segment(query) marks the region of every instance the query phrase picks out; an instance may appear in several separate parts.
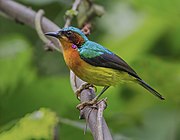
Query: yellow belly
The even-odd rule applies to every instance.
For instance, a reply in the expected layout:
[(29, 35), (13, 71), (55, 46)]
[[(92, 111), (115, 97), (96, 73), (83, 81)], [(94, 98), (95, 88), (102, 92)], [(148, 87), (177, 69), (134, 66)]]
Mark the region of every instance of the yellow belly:
[(99, 67), (91, 66), (87, 66), (85, 67), (81, 67), (78, 71), (77, 69), (73, 71), (75, 74), (83, 80), (89, 83), (91, 83), (98, 86), (113, 86), (121, 82), (126, 82), (135, 80), (134, 79), (134, 78), (128, 74), (124, 72), (120, 72), (120, 71), (108, 68)]
[(100, 86), (110, 86), (118, 84), (120, 82), (130, 81), (134, 81), (135, 78), (134, 78), (127, 73), (116, 70), (109, 68), (99, 67), (93, 66), (87, 63), (80, 58), (78, 53), (77, 51), (72, 49), (68, 49), (68, 51), (64, 51), (64, 58), (66, 63), (71, 70), (82, 80), (95, 85)]

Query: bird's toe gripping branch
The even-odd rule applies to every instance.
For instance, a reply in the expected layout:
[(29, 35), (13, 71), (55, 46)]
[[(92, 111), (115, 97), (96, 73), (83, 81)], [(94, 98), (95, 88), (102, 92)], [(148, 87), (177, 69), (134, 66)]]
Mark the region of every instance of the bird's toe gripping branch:
[(76, 91), (75, 93), (78, 100), (80, 100), (80, 96), (81, 92), (85, 89), (89, 89), (91, 87), (95, 89), (95, 92), (97, 90), (95, 86), (89, 83), (83, 83)]
[[(77, 109), (81, 110), (86, 106), (90, 106), (94, 108), (97, 108), (97, 106), (99, 103), (100, 102), (105, 101), (105, 103), (107, 106), (106, 102), (107, 98), (103, 99), (98, 101), (98, 100), (103, 93), (109, 88), (109, 86), (105, 86), (99, 94), (94, 98), (90, 101), (83, 102), (76, 106)], [(89, 85), (92, 85), (90, 84), (84, 84), (85, 88), (87, 85), (89, 89)], [(83, 88), (83, 85), (82, 86)], [(78, 96), (77, 97), (78, 99)]]
[(84, 102), (81, 103), (76, 106), (77, 109), (80, 110), (84, 109), (84, 107), (88, 106), (92, 108), (98, 109), (98, 104), (101, 104), (99, 103), (104, 102), (106, 107), (105, 108), (107, 107), (107, 98), (102, 99), (98, 101), (98, 98), (95, 97), (93, 100)]

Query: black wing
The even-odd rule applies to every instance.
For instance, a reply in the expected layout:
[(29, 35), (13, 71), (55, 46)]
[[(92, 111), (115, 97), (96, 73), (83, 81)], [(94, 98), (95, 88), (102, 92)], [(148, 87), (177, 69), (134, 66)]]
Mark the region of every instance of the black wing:
[(114, 54), (111, 54), (106, 53), (102, 54), (102, 55), (91, 58), (86, 58), (82, 56), (81, 58), (88, 63), (94, 66), (104, 67), (109, 68), (115, 69), (121, 71), (127, 72), (130, 75), (136, 78), (138, 83), (153, 94), (154, 95), (156, 96), (162, 100), (164, 100), (164, 97), (155, 90), (142, 80), (132, 68), (122, 59), (118, 56)]
[(103, 67), (115, 69), (121, 71), (126, 72), (132, 76), (138, 79), (140, 79), (140, 78), (134, 70), (122, 59), (118, 56), (114, 54), (105, 53), (103, 54), (102, 54), (98, 56), (92, 58), (88, 58), (81, 56), (82, 59), (86, 62), (94, 66)]

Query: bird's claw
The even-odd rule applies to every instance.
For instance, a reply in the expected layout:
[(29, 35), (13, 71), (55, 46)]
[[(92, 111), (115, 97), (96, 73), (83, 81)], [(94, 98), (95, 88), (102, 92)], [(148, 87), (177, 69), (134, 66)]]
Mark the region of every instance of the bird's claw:
[(101, 102), (103, 101), (106, 105), (107, 107), (107, 98), (102, 99), (98, 101), (99, 100), (95, 98), (90, 101), (86, 101), (81, 103), (76, 106), (76, 108), (79, 110), (83, 110), (86, 106), (90, 106), (89, 107), (97, 109), (97, 105)]
[(85, 106), (92, 106), (96, 104), (97, 102), (98, 101), (94, 99), (90, 101), (86, 101), (81, 103), (76, 106), (76, 107), (78, 110), (82, 110)]
[(90, 87), (95, 88), (96, 91), (96, 89), (95, 86), (89, 83), (83, 83), (76, 91), (75, 93), (78, 100), (80, 100), (80, 96), (81, 92), (85, 89), (89, 89)]

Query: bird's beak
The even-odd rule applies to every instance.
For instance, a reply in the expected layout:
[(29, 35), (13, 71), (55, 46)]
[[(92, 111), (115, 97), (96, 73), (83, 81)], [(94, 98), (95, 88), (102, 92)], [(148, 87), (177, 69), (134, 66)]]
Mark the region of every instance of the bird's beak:
[(45, 35), (50, 36), (57, 38), (61, 37), (60, 36), (60, 33), (58, 32), (48, 32), (46, 33), (45, 34)]

